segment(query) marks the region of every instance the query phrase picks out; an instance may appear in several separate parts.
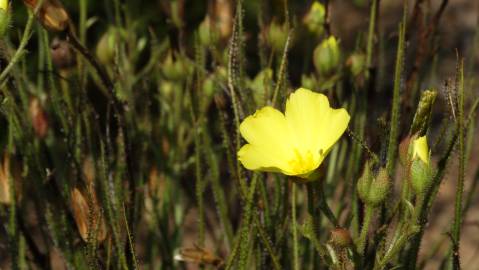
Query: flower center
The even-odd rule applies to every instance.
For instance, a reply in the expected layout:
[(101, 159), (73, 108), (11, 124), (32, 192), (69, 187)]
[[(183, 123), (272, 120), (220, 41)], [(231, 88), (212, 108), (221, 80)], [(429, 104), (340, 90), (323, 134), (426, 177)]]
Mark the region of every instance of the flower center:
[(311, 151), (309, 149), (308, 151), (304, 153), (300, 153), (298, 149), (296, 147), (294, 150), (294, 158), (289, 161), (288, 164), (290, 165), (293, 172), (298, 175), (307, 173), (315, 169), (315, 166), (314, 157)]

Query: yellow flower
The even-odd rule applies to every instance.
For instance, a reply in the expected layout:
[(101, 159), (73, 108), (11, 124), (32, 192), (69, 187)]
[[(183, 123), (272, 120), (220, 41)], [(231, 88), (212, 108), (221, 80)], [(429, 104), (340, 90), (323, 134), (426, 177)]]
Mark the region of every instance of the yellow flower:
[(278, 172), (288, 175), (308, 179), (319, 166), (346, 129), (350, 119), (349, 115), (345, 109), (332, 109), (326, 96), (306, 89), (300, 88), (290, 95), (286, 103), (285, 114), (273, 108), (268, 106), (256, 111), (254, 115), (249, 116), (240, 124), (240, 133), (248, 143), (241, 148), (238, 153), (238, 158), (245, 168), (252, 170), (271, 172)]
[(8, 10), (8, 4), (9, 0), (0, 0), (0, 9), (5, 10), (5, 11)]
[(429, 150), (426, 137), (425, 135), (414, 140), (413, 145), (413, 159), (417, 157), (423, 161), (426, 165), (429, 163)]

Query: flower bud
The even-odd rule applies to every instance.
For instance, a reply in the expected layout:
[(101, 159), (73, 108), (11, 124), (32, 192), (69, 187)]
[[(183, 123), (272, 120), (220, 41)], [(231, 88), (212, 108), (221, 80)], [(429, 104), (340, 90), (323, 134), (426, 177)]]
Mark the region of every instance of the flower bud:
[(430, 156), (426, 136), (417, 138), (413, 141), (410, 147), (411, 156), (411, 160), (412, 158), (410, 174), (411, 172), (411, 183), (412, 187), (416, 194), (421, 194), (427, 191), (430, 186), (432, 182), (432, 171), (430, 165)]
[(198, 30), (200, 43), (204, 46), (209, 46), (215, 44), (218, 40), (219, 37), (217, 33), (217, 30), (214, 24), (209, 16), (206, 16), (202, 23), (199, 26)]
[(420, 136), (425, 134), (427, 130), (430, 121), (432, 109), (437, 95), (437, 92), (434, 90), (426, 90), (422, 92), (420, 100), (415, 114), (411, 128), (411, 134), (419, 134)]
[(369, 162), (366, 162), (362, 176), (358, 179), (357, 188), (358, 194), (360, 198), (364, 203), (369, 205), (375, 207), (379, 206), (386, 198), (390, 190), (390, 185), (391, 185), (389, 177), (385, 168), (380, 168), (378, 173), (375, 177), (373, 174), (370, 167)]
[(267, 30), (267, 40), (270, 45), (274, 51), (279, 52), (283, 50), (286, 43), (286, 41), (288, 37), (288, 33), (285, 26), (283, 25), (278, 24), (277, 22), (273, 21), (270, 25)]
[(341, 53), (336, 38), (332, 36), (327, 39), (321, 42), (315, 49), (313, 55), (313, 59), (314, 65), (318, 74), (322, 76), (330, 77), (335, 74), (340, 64)]
[(3, 38), (5, 35), (10, 25), (10, 19), (11, 19), (9, 7), (8, 2), (8, 0), (0, 0), (0, 38)]
[(33, 129), (35, 133), (36, 136), (40, 138), (44, 138), (47, 134), (49, 125), (47, 117), (45, 112), (38, 98), (34, 98), (30, 101), (29, 108), (30, 118), (31, 118)]
[(265, 101), (265, 95), (266, 89), (270, 89), (270, 93), (271, 93), (273, 78), (273, 73), (272, 69), (268, 68), (264, 69), (259, 72), (251, 83), (250, 86), (253, 91), (253, 97), (257, 105), (263, 105)]
[(343, 228), (336, 228), (331, 231), (330, 240), (333, 244), (333, 245), (337, 247), (344, 248), (350, 246), (352, 243), (352, 239), (350, 234), (348, 230)]
[(311, 5), (310, 9), (303, 19), (303, 22), (308, 30), (313, 33), (317, 35), (321, 35), (324, 31), (325, 13), (325, 9), (324, 5), (317, 1), (316, 1)]
[(120, 38), (119, 35), (120, 34), (118, 29), (114, 27), (110, 27), (102, 36), (97, 44), (96, 49), (96, 55), (98, 59), (103, 65), (107, 65), (113, 63), (114, 61), (116, 45), (119, 41)]
[(308, 89), (317, 89), (318, 87), (318, 82), (317, 82), (315, 77), (310, 75), (303, 74), (301, 78), (301, 86)]
[[(69, 25), (70, 19), (68, 14), (62, 4), (59, 0), (44, 0), (41, 7), (39, 9), (37, 17), (41, 24), (47, 29), (54, 32), (62, 32), (66, 30)], [(23, 0), (26, 6), (31, 9), (35, 9), (39, 1), (35, 0)]]
[(350, 69), (352, 75), (355, 77), (359, 76), (361, 73), (365, 71), (366, 67), (366, 57), (367, 56), (362, 53), (354, 53), (348, 58), (347, 63)]
[(168, 54), (162, 65), (162, 72), (166, 79), (174, 81), (180, 81), (188, 76), (191, 66), (186, 65), (182, 59), (180, 58), (173, 59), (173, 57), (172, 53), (168, 53)]

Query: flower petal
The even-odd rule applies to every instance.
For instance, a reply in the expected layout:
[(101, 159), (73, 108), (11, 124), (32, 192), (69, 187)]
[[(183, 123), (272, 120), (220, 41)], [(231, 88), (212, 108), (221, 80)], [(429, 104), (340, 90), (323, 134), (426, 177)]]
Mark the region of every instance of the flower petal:
[(279, 111), (271, 107), (264, 107), (251, 116), (247, 117), (240, 125), (240, 132), (243, 137), (249, 144), (242, 147), (238, 153), (238, 158), (247, 169), (254, 170), (273, 171), (272, 167), (284, 171), (290, 171), (288, 163), (294, 156), (290, 142), (292, 141), (289, 128), (284, 115)]
[(292, 94), (287, 101), (285, 114), (290, 128), (294, 133), (297, 148), (303, 153), (310, 151), (314, 153), (321, 153), (322, 158), (328, 152), (332, 146), (340, 137), (344, 132), (349, 122), (350, 117), (345, 109), (332, 109), (326, 96), (303, 88), (300, 88)]
[(413, 158), (415, 158), (417, 156), (426, 164), (430, 163), (429, 162), (429, 151), (427, 141), (427, 139), (425, 135), (414, 140), (414, 151)]

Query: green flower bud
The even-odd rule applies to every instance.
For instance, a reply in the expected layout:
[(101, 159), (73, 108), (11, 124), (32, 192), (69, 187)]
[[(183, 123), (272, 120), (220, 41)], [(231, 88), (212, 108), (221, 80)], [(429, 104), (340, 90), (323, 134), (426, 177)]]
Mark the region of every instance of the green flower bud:
[(288, 34), (286, 27), (275, 22), (272, 22), (267, 30), (267, 39), (270, 45), (274, 51), (279, 52), (283, 50), (287, 40)]
[(426, 90), (422, 92), (421, 97), (413, 121), (411, 128), (411, 134), (419, 134), (419, 136), (423, 135), (426, 133), (430, 120), (432, 112), (432, 108), (434, 104), (437, 95), (437, 91), (433, 90)]
[(168, 53), (168, 54), (164, 61), (162, 65), (162, 71), (166, 79), (170, 80), (179, 81), (187, 77), (190, 71), (191, 66), (186, 65), (182, 59), (181, 58), (173, 59), (173, 57), (172, 53)]
[(416, 194), (422, 194), (426, 192), (430, 186), (432, 182), (432, 173), (429, 165), (425, 163), (420, 159), (415, 159), (412, 161), (411, 168), (411, 185), (413, 189)]
[(10, 20), (11, 18), (8, 4), (8, 0), (0, 0), (0, 38), (3, 38), (5, 35), (10, 25)]
[(366, 68), (366, 55), (362, 53), (353, 53), (349, 58), (347, 62), (347, 64), (349, 67), (352, 75), (355, 77), (361, 74)]
[(119, 29), (114, 27), (110, 27), (102, 36), (97, 44), (96, 49), (96, 55), (98, 59), (103, 65), (107, 65), (113, 63), (115, 54), (116, 45), (120, 39), (120, 34)]
[(310, 75), (307, 75), (303, 74), (301, 80), (301, 86), (308, 89), (317, 89), (318, 87), (318, 82), (317, 82), (315, 77)]
[(341, 54), (339, 46), (337, 41), (335, 37), (332, 36), (327, 39), (323, 41), (316, 47), (314, 51), (313, 58), (314, 65), (318, 74), (322, 76), (330, 77), (335, 74), (340, 64), (341, 58)]
[(410, 172), (411, 182), (412, 187), (416, 194), (421, 194), (427, 191), (430, 186), (432, 182), (432, 172), (430, 164), (430, 155), (426, 137), (425, 135), (414, 140), (410, 146), (411, 166)]
[(317, 35), (321, 35), (324, 31), (325, 13), (325, 7), (319, 2), (315, 1), (311, 6), (310, 10), (308, 12), (305, 16), (303, 20), (303, 22), (308, 30), (313, 33)]
[(273, 78), (273, 73), (272, 69), (268, 68), (264, 69), (259, 72), (251, 83), (250, 86), (253, 91), (253, 97), (257, 105), (263, 105), (265, 101), (265, 92), (268, 87), (270, 93), (271, 93)]
[(219, 37), (217, 33), (217, 29), (212, 21), (209, 16), (206, 16), (202, 23), (199, 26), (198, 30), (200, 43), (204, 46), (208, 46), (214, 44), (218, 41)]
[(379, 206), (386, 198), (390, 190), (390, 185), (391, 185), (389, 177), (385, 168), (381, 168), (375, 177), (372, 172), (370, 167), (369, 162), (366, 162), (364, 170), (362, 175), (358, 181), (357, 186), (358, 195), (363, 202), (373, 207)]

